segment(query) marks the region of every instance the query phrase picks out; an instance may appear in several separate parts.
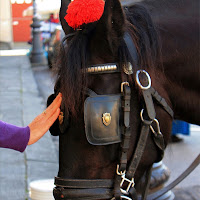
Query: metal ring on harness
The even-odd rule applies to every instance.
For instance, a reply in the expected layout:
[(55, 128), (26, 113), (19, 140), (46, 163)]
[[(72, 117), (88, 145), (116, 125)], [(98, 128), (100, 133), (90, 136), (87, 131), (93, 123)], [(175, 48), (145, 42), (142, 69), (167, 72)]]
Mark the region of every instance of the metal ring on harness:
[(145, 120), (143, 116), (144, 110), (143, 108), (140, 113), (141, 120), (144, 124), (149, 125), (151, 125), (154, 120)]
[[(151, 79), (149, 74), (144, 70), (138, 70), (136, 73), (136, 81), (139, 86), (141, 89), (146, 90), (150, 88), (151, 86)], [(139, 75), (140, 73), (144, 73), (146, 76), (148, 80), (148, 85), (147, 86), (143, 86), (140, 81), (139, 79)]]

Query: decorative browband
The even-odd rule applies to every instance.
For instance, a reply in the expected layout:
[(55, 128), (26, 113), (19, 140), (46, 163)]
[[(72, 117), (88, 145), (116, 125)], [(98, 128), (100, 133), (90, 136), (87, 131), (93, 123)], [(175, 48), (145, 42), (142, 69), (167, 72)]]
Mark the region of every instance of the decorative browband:
[(87, 73), (109, 73), (118, 72), (120, 71), (118, 66), (115, 64), (105, 64), (103, 65), (98, 65), (90, 67), (89, 66), (86, 70)]
[[(120, 72), (120, 67), (115, 64), (103, 64), (101, 65), (97, 65), (86, 68), (86, 72), (89, 73), (109, 73)], [(129, 75), (133, 73), (133, 68), (130, 62), (129, 62), (127, 66), (124, 65), (123, 68), (124, 72)]]

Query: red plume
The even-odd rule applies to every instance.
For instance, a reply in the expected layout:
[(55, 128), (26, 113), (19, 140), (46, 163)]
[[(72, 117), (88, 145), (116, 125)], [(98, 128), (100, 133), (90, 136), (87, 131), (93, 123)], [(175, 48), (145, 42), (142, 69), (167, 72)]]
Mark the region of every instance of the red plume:
[(105, 3), (104, 0), (73, 0), (69, 5), (67, 10), (67, 14), (65, 17), (65, 19), (69, 26), (75, 29), (78, 28), (80, 28), (81, 25), (91, 23), (99, 20), (103, 14), (104, 8)]

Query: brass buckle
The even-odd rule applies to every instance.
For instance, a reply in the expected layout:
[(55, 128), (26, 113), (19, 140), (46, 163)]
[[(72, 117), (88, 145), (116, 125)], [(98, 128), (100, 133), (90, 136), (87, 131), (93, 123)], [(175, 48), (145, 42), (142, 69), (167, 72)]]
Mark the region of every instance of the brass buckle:
[(121, 93), (123, 93), (123, 91), (124, 85), (128, 85), (129, 87), (129, 83), (127, 82), (122, 82), (121, 85)]
[(130, 181), (127, 177), (126, 179), (126, 175), (124, 174), (122, 175), (121, 176), (122, 180), (120, 184), (120, 188), (121, 186), (122, 187), (125, 181), (128, 182), (128, 185), (126, 189), (123, 189), (121, 188), (121, 192), (124, 194), (129, 194), (129, 191), (132, 186), (133, 188), (135, 184), (134, 179), (133, 177)]
[[(121, 192), (125, 195), (129, 194), (129, 191), (132, 186), (133, 188), (135, 184), (134, 179), (133, 177), (130, 181), (127, 177), (126, 179), (126, 170), (122, 171), (124, 172), (120, 171), (119, 173), (119, 165), (117, 165), (117, 169), (116, 171), (117, 175), (121, 176), (122, 179), (120, 184), (120, 188)], [(122, 189), (121, 187), (122, 187), (125, 181), (128, 182), (128, 185), (126, 189)], [(121, 196), (122, 198), (130, 200), (128, 199), (132, 200), (130, 198), (125, 196)]]

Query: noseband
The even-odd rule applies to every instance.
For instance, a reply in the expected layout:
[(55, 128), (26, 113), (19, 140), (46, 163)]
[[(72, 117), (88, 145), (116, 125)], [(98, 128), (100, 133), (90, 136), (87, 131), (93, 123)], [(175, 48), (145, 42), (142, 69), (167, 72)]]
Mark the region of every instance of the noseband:
[[(123, 112), (123, 122), (121, 126), (123, 130), (121, 136), (121, 154), (118, 165), (117, 164), (115, 179), (64, 179), (59, 177), (55, 177), (55, 182), (56, 188), (54, 188), (54, 196), (56, 200), (66, 199), (71, 200), (71, 199), (82, 200), (92, 200), (105, 199), (118, 200), (123, 199), (134, 200), (138, 199), (134, 185), (134, 176), (139, 164), (145, 148), (149, 132), (152, 131), (154, 141), (160, 152), (162, 158), (165, 147), (163, 136), (161, 132), (158, 120), (155, 118), (156, 114), (153, 99), (162, 106), (162, 107), (173, 119), (173, 111), (167, 103), (151, 85), (151, 79), (148, 73), (144, 70), (138, 70), (136, 73), (136, 82), (142, 93), (145, 104), (144, 109), (141, 110), (140, 116), (142, 124), (139, 139), (134, 153), (132, 159), (128, 165), (127, 155), (129, 148), (131, 134), (130, 129), (130, 110), (131, 90), (128, 82), (125, 79), (121, 84), (121, 96), (122, 98), (121, 105)], [(92, 74), (121, 72), (121, 70), (117, 64), (105, 64), (101, 65), (86, 68), (86, 72)], [(125, 32), (124, 39), (132, 61), (135, 68), (137, 65), (137, 52), (134, 44), (128, 32)], [(145, 190), (140, 198), (145, 199), (151, 199), (147, 197), (147, 193), (151, 175), (151, 169), (148, 169), (147, 176), (145, 183)], [(133, 69), (132, 64), (129, 63), (123, 70), (124, 70), (125, 77), (133, 73)], [(102, 99), (102, 96), (96, 94), (87, 88), (86, 92), (91, 96)], [(147, 81), (145, 86), (140, 79), (142, 73)], [(63, 44), (65, 44), (66, 40), (74, 35), (75, 33), (66, 36), (63, 40)], [(109, 120), (109, 116), (105, 116), (105, 124)], [(120, 138), (116, 137), (115, 141)], [(111, 141), (109, 140), (107, 144)]]

